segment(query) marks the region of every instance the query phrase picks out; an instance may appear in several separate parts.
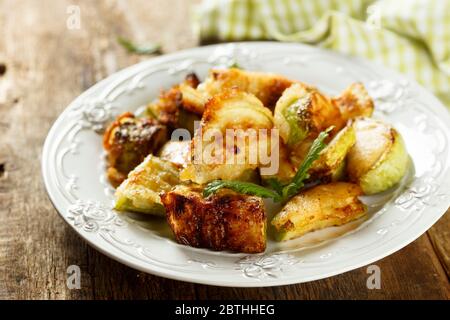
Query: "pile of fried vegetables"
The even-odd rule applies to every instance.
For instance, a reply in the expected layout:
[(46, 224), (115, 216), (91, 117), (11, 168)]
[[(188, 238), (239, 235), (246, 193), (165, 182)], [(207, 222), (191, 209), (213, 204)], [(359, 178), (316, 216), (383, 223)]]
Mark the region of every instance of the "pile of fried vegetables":
[[(161, 93), (158, 99), (148, 105), (145, 114), (138, 117), (129, 112), (119, 116), (104, 133), (104, 144), (108, 157), (108, 178), (116, 188), (116, 210), (137, 212), (165, 217), (178, 242), (190, 246), (249, 253), (263, 252), (266, 247), (267, 218), (263, 197), (281, 204), (281, 210), (269, 221), (277, 240), (282, 241), (299, 237), (308, 232), (332, 226), (339, 226), (367, 215), (367, 209), (358, 196), (379, 193), (395, 186), (405, 174), (410, 159), (401, 136), (392, 126), (372, 118), (374, 103), (361, 83), (353, 83), (337, 97), (328, 97), (312, 86), (274, 74), (245, 71), (237, 68), (225, 69), (212, 69), (205, 81), (201, 83), (195, 74), (188, 75), (184, 81)], [(262, 161), (250, 162), (246, 154), (256, 146), (246, 145), (246, 151), (235, 147), (233, 152), (243, 154), (243, 161), (236, 163), (200, 163), (192, 161), (196, 147), (207, 147), (208, 142), (202, 139), (202, 134), (211, 128), (224, 134), (227, 129), (249, 129), (278, 130), (279, 138), (277, 142), (279, 166), (277, 174), (264, 174)], [(192, 141), (169, 141), (170, 133), (179, 128), (185, 128), (193, 134)], [(193, 122), (200, 119), (200, 126), (194, 131)]]

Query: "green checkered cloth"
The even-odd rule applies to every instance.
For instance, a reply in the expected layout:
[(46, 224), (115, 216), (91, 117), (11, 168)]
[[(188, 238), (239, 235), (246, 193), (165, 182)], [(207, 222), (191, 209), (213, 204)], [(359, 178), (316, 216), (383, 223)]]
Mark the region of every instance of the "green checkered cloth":
[(272, 40), (309, 43), (350, 55), (362, 56), (395, 69), (413, 78), (433, 91), (446, 105), (450, 107), (450, 0), (264, 0), (205, 0), (195, 9), (195, 29), (203, 42), (217, 41)]

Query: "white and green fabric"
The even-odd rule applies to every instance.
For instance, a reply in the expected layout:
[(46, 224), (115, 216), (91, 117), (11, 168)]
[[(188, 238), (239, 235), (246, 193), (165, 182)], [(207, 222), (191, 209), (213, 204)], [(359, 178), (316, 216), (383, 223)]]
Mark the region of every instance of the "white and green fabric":
[(347, 54), (362, 56), (398, 70), (414, 78), (420, 83), (432, 90), (446, 105), (450, 107), (450, 0), (269, 0), (205, 0), (196, 8), (195, 28), (202, 41), (272, 40), (309, 43)]

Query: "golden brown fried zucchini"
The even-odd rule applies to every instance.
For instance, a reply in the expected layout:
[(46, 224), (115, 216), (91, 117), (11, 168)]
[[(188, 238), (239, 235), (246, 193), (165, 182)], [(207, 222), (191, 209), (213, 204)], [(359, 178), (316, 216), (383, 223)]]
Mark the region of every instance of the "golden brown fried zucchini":
[(180, 91), (182, 99), (182, 107), (186, 110), (198, 115), (203, 115), (205, 105), (209, 97), (202, 92), (182, 82), (178, 87)]
[(179, 183), (178, 174), (179, 176), (179, 170), (177, 166), (167, 161), (162, 160), (155, 156), (149, 155), (142, 163), (129, 173), (128, 177), (117, 189), (115, 195), (116, 200), (115, 209), (121, 211), (131, 211), (159, 215), (164, 215), (164, 208), (161, 202), (159, 194), (164, 191), (168, 191), (174, 186)]
[[(240, 180), (250, 171), (256, 170), (258, 166), (258, 159), (251, 161), (249, 154), (258, 154), (258, 148), (264, 145), (260, 140), (256, 141), (246, 140), (238, 146), (237, 141), (233, 138), (234, 143), (226, 146), (227, 134), (234, 134), (235, 131), (225, 131), (229, 129), (239, 129), (246, 130), (250, 128), (258, 132), (258, 129), (266, 129), (269, 133), (273, 126), (272, 113), (253, 95), (234, 89), (222, 93), (215, 96), (208, 101), (200, 126), (193, 139), (191, 147), (192, 159), (191, 163), (182, 171), (180, 176), (183, 181), (189, 180), (198, 184), (203, 184), (215, 179)], [(237, 158), (242, 159), (240, 163)]]
[(266, 175), (261, 171), (260, 175), (265, 185), (267, 180), (274, 178), (283, 183), (287, 183), (291, 181), (295, 174), (297, 169), (296, 165), (292, 161), (289, 151), (280, 138), (278, 145), (278, 171), (274, 174)]
[(103, 140), (104, 147), (107, 152), (108, 169), (107, 174), (109, 179), (113, 186), (119, 185), (126, 177), (129, 172), (142, 162), (147, 155), (155, 152), (159, 149), (161, 145), (167, 141), (167, 131), (165, 126), (158, 123), (155, 120), (146, 118), (137, 118), (131, 113), (128, 112), (121, 115), (109, 126), (104, 135)]
[(208, 77), (203, 83), (199, 85), (198, 90), (208, 97), (218, 94), (226, 90), (236, 88), (241, 91), (253, 94), (268, 108), (273, 108), (285, 89), (292, 85), (295, 81), (291, 80), (279, 75), (268, 73), (247, 71), (235, 68), (228, 69), (211, 69)]
[(342, 116), (346, 120), (353, 119), (357, 117), (369, 117), (372, 115), (374, 108), (373, 100), (370, 97), (368, 93), (362, 83), (353, 83), (338, 96), (332, 99), (333, 104), (338, 107)]
[(339, 109), (333, 104), (329, 98), (322, 94), (317, 90), (299, 83), (295, 83), (286, 90), (276, 104), (274, 112), (274, 117), (275, 127), (277, 127), (284, 142), (288, 147), (293, 148), (297, 146), (308, 138), (314, 139), (320, 132), (331, 126), (335, 127), (333, 132), (337, 132), (344, 127), (346, 122), (341, 116)]
[(384, 191), (392, 187), (399, 182), (406, 172), (409, 164), (409, 157), (401, 135), (391, 126), (378, 120), (367, 118), (355, 120), (353, 125), (356, 135), (356, 143), (350, 150), (348, 154), (347, 165), (347, 170), (350, 180), (360, 185), (365, 194), (372, 194)]
[(352, 125), (350, 124), (337, 133), (337, 134), (320, 154), (318, 159), (313, 164), (311, 168), (308, 172), (310, 176), (309, 181), (319, 180), (325, 182), (336, 181), (342, 178), (345, 172), (345, 160), (348, 152), (355, 143), (356, 139), (355, 132)]
[(367, 211), (366, 206), (357, 197), (363, 194), (360, 187), (354, 184), (342, 182), (336, 182), (332, 183), (319, 185), (300, 193), (291, 199), (277, 215), (272, 219), (271, 223), (275, 230), (277, 239), (280, 241), (292, 239), (303, 235), (308, 232), (332, 226), (338, 226), (359, 218), (365, 215)]
[(151, 103), (147, 107), (147, 113), (161, 123), (170, 127), (175, 128), (179, 126), (179, 113), (182, 106), (182, 96), (177, 86), (175, 86), (170, 89), (166, 91), (162, 91), (156, 101)]
[(164, 144), (158, 154), (158, 156), (162, 159), (181, 166), (184, 167), (190, 162), (190, 147), (191, 141), (169, 141), (165, 144)]
[(208, 248), (215, 250), (227, 250), (248, 253), (255, 253), (264, 252), (266, 245), (266, 220), (264, 204), (261, 198), (238, 194), (228, 190), (224, 190), (207, 198), (203, 198), (201, 190), (190, 187), (179, 185), (171, 191), (164, 193), (161, 198), (166, 210), (167, 220), (176, 238), (177, 242), (195, 247)]
[(207, 100), (201, 100), (202, 96), (198, 94), (195, 89), (200, 81), (195, 74), (189, 74), (182, 83), (174, 86), (170, 89), (161, 93), (158, 99), (147, 106), (147, 113), (158, 120), (162, 124), (166, 125), (172, 129), (177, 128), (185, 128), (189, 130), (193, 133), (193, 122), (200, 119), (203, 109), (203, 105)]

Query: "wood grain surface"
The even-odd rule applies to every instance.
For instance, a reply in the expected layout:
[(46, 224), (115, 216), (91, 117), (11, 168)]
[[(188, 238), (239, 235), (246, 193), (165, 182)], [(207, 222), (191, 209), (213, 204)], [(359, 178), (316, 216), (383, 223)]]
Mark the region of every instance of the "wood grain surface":
[[(170, 52), (199, 45), (192, 32), (189, 18), (190, 6), (197, 1), (174, 0), (91, 1), (87, 0), (0, 0), (0, 256), (0, 299), (7, 299), (231, 299), (414, 299), (448, 299), (450, 295), (449, 279), (450, 273), (450, 216), (448, 212), (432, 229), (402, 250), (376, 263), (381, 269), (381, 290), (369, 290), (366, 286), (368, 275), (365, 267), (328, 279), (297, 285), (252, 289), (224, 288), (174, 281), (138, 272), (106, 257), (85, 244), (60, 218), (47, 197), (41, 177), (40, 162), (43, 142), (54, 120), (75, 97), (98, 81), (120, 69), (148, 58), (130, 54), (117, 44), (116, 37), (121, 35), (139, 42), (149, 41), (162, 43), (164, 52)], [(81, 290), (69, 290), (66, 286), (66, 268), (71, 264), (79, 265), (82, 271)], [(81, 29), (67, 29), (68, 8), (73, 4), (81, 9)]]

